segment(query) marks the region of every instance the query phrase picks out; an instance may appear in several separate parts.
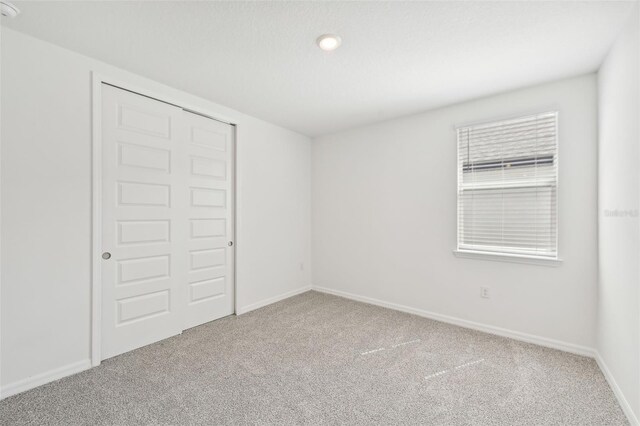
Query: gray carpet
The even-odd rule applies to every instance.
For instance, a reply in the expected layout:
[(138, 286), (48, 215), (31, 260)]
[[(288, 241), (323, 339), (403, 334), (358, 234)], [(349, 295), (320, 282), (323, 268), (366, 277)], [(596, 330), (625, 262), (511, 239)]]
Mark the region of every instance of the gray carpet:
[(1, 401), (0, 420), (1, 424), (120, 424), (367, 424), (494, 425), (623, 425), (628, 423), (594, 360), (315, 292), (310, 292), (238, 317), (228, 317), (184, 332), (183, 334), (103, 362), (101, 366)]

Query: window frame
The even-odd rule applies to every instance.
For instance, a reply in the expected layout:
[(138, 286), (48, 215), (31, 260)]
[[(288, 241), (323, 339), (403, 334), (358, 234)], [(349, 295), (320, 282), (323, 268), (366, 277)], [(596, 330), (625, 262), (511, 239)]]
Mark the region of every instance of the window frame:
[[(453, 253), (456, 257), (484, 260), (533, 264), (547, 266), (559, 266), (562, 262), (560, 255), (560, 217), (559, 213), (560, 195), (560, 136), (559, 132), (560, 110), (552, 108), (533, 113), (514, 115), (497, 119), (477, 121), (470, 123), (455, 125), (456, 173), (456, 244)], [(492, 250), (475, 249), (466, 247), (461, 248), (460, 244), (461, 220), (461, 170), (459, 140), (459, 131), (466, 128), (477, 127), (511, 121), (530, 118), (550, 114), (555, 115), (555, 189), (556, 193), (555, 214), (556, 223), (555, 242), (555, 255), (551, 256), (539, 255), (524, 252), (522, 253)], [(542, 185), (532, 185), (537, 187)]]

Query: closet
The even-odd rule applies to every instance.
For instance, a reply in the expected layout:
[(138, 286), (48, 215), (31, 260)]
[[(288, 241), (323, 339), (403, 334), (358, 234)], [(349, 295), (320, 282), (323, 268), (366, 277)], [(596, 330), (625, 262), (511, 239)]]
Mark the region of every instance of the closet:
[(232, 314), (234, 310), (234, 198), (234, 126), (186, 110), (181, 107), (102, 83), (102, 113), (101, 117), (102, 153), (102, 200), (101, 213), (102, 235), (101, 284), (102, 289), (101, 328), (101, 344), (102, 360), (180, 333), (186, 329)]

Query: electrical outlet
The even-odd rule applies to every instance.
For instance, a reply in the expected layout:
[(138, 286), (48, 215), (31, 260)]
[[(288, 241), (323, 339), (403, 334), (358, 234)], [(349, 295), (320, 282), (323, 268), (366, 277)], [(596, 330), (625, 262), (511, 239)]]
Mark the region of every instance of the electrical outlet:
[(480, 287), (480, 297), (482, 298), (486, 298), (486, 299), (490, 298), (490, 292), (488, 287)]

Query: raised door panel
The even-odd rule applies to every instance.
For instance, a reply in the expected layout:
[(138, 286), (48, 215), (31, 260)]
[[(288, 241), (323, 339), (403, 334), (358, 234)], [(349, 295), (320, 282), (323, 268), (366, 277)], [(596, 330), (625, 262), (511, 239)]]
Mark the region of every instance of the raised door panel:
[(102, 359), (108, 358), (182, 332), (185, 301), (184, 289), (187, 285), (187, 259), (184, 255), (189, 229), (185, 210), (189, 196), (187, 188), (187, 158), (184, 146), (188, 136), (181, 109), (171, 105), (107, 85), (102, 86), (102, 193), (102, 227), (103, 251), (111, 253), (111, 258), (102, 262)]
[(189, 220), (188, 251), (189, 256), (188, 271), (188, 286), (186, 290), (187, 304), (184, 327), (188, 328), (234, 313), (234, 248), (228, 244), (233, 238), (233, 174), (234, 132), (233, 126), (191, 113), (184, 112), (190, 138), (188, 145), (190, 203), (188, 209)]

